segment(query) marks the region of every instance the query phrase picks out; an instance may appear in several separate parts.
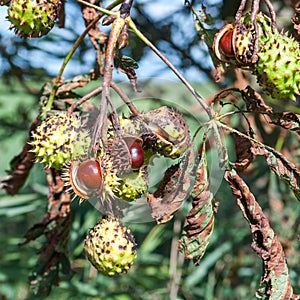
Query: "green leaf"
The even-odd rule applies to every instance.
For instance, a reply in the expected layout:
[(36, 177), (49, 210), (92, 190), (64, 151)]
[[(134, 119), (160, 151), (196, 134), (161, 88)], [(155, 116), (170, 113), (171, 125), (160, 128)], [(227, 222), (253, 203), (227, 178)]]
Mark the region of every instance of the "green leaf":
[(145, 239), (144, 239), (142, 244), (140, 248), (142, 248), (140, 250), (144, 253), (148, 254), (154, 251), (161, 243), (162, 237), (164, 233), (165, 229), (165, 224), (160, 224), (162, 225), (157, 225), (153, 227), (151, 231), (150, 231)]

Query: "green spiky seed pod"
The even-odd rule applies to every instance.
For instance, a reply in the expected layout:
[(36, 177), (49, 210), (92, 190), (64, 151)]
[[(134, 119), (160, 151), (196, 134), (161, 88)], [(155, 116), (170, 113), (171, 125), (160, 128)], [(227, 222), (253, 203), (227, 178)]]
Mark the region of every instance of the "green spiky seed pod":
[[(252, 71), (263, 90), (274, 98), (289, 98), (294, 101), (296, 100), (296, 95), (300, 95), (300, 46), (298, 42), (286, 34), (280, 33), (277, 28), (273, 26), (269, 17), (260, 12), (256, 17), (258, 28), (257, 33), (254, 29), (249, 13), (242, 18), (235, 26), (228, 24), (221, 29), (216, 35), (214, 40), (213, 49), (215, 54), (220, 61), (225, 62), (240, 68)], [(258, 41), (258, 52), (255, 54), (255, 40), (256, 36)]]
[(274, 98), (289, 98), (294, 101), (296, 100), (295, 95), (300, 95), (300, 47), (298, 42), (286, 34), (279, 33), (276, 28), (272, 28), (268, 17), (260, 13), (257, 18), (259, 26), (259, 45), (258, 60), (254, 67), (253, 73), (257, 76), (258, 84)]
[(57, 18), (61, 4), (61, 0), (12, 0), (8, 9), (8, 18), (12, 25), (11, 28), (14, 28), (17, 35), (24, 37), (40, 37), (47, 34), (53, 27)]
[(36, 157), (36, 161), (44, 163), (46, 167), (52, 167), (60, 170), (66, 163), (72, 159), (85, 155), (88, 149), (90, 143), (90, 139), (88, 131), (82, 128), (82, 124), (80, 118), (74, 115), (69, 116), (64, 113), (59, 113), (49, 117), (40, 124), (32, 134), (32, 140), (29, 144), (33, 147), (31, 151), (35, 153)]
[(116, 193), (116, 196), (122, 199), (123, 200), (130, 202), (135, 200), (139, 198), (146, 192), (148, 185), (146, 172), (144, 170), (140, 169), (140, 170), (136, 172), (132, 172), (123, 176), (121, 179), (120, 184)]
[(117, 125), (120, 129), (117, 131), (115, 130), (112, 119), (110, 121), (107, 132), (108, 148), (108, 152), (112, 159), (113, 165), (119, 175), (125, 174), (131, 172), (132, 168), (132, 164), (130, 152), (130, 146), (132, 142), (136, 141), (140, 141), (142, 145), (142, 141), (139, 136), (140, 132), (140, 125), (141, 121), (136, 118), (125, 118), (121, 116)]
[[(142, 122), (140, 118), (136, 116), (129, 117), (119, 116), (119, 120), (120, 124), (119, 123), (120, 131), (121, 131), (123, 135), (127, 135), (134, 136), (138, 137), (140, 135), (141, 131), (141, 124)], [(114, 137), (115, 135), (113, 123), (112, 119), (109, 119), (108, 134), (107, 138), (109, 139)]]
[(158, 152), (164, 156), (172, 158), (176, 158), (180, 156), (189, 146), (190, 142), (189, 130), (188, 126), (186, 122), (180, 113), (174, 109), (166, 106), (164, 106), (157, 109), (155, 109), (143, 114), (141, 117), (143, 121), (142, 125), (143, 127), (141, 135), (144, 142), (145, 147), (150, 149), (154, 152)]
[(123, 133), (135, 136), (139, 136), (139, 135), (141, 131), (141, 121), (138, 117), (126, 118), (122, 117), (121, 119), (120, 117), (120, 126)]
[(85, 240), (84, 249), (88, 259), (97, 270), (107, 276), (112, 276), (128, 272), (134, 261), (137, 255), (135, 240), (129, 229), (119, 223), (119, 221), (111, 217), (104, 218), (90, 230)]
[(108, 153), (111, 159), (113, 169), (115, 169), (118, 175), (126, 174), (127, 173), (131, 171), (130, 156), (130, 155), (127, 144), (121, 136), (118, 135), (108, 140)]
[(104, 180), (103, 191), (101, 195), (100, 194), (100, 199), (102, 199), (102, 201), (107, 201), (107, 198), (114, 198), (116, 192), (120, 183), (119, 184), (120, 179), (118, 176), (117, 171), (114, 167), (111, 156), (107, 154), (100, 157), (99, 158), (101, 161), (102, 168), (105, 170), (104, 175)]

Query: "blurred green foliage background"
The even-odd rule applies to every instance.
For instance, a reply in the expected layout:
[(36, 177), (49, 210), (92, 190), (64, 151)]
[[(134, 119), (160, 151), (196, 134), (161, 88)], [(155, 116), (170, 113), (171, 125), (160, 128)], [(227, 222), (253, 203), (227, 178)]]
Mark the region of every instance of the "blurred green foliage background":
[[(153, 222), (129, 222), (125, 224), (131, 228), (138, 244), (138, 258), (133, 267), (127, 275), (111, 278), (96, 273), (85, 257), (83, 250), (83, 241), (87, 232), (100, 219), (100, 213), (87, 201), (80, 206), (76, 200), (72, 204), (72, 227), (69, 245), (72, 274), (61, 274), (61, 281), (58, 287), (54, 287), (48, 299), (163, 299), (253, 299), (258, 286), (261, 273), (261, 262), (251, 248), (251, 237), (248, 226), (237, 206), (229, 188), (223, 181), (215, 196), (220, 205), (215, 220), (215, 227), (211, 242), (199, 266), (194, 266), (192, 262), (184, 260), (183, 255), (177, 252), (177, 242), (180, 236), (185, 216), (190, 208), (188, 201), (171, 221), (164, 225), (157, 225)], [(42, 164), (36, 164), (31, 172), (26, 184), (18, 195), (10, 196), (0, 191), (0, 214), (1, 218), (0, 237), (1, 246), (0, 255), (0, 293), (3, 299), (44, 299), (45, 296), (33, 296), (30, 291), (28, 278), (36, 264), (39, 250), (45, 241), (42, 237), (26, 245), (19, 246), (27, 229), (42, 219), (47, 210), (47, 187)], [(262, 160), (258, 159), (254, 161), (254, 170), (247, 177), (248, 183), (267, 213), (272, 216), (268, 201), (269, 190), (274, 188), (286, 205), (283, 211), (272, 217), (273, 226), (281, 238), (290, 237), (293, 245), (288, 256), (291, 277), (295, 291), (299, 290), (299, 244), (296, 237), (299, 227), (299, 205), (285, 187), (274, 177), (270, 175), (268, 168)], [(26, 140), (30, 123), (37, 113), (37, 97), (26, 94), (21, 86), (17, 85), (8, 89), (2, 83), (0, 97), (1, 111), (1, 153), (1, 177), (5, 176), (5, 170), (9, 169), (9, 162), (21, 149)], [(166, 104), (163, 99), (182, 99), (183, 103), (175, 102), (182, 110), (188, 101), (181, 93), (186, 94), (184, 88), (175, 83), (177, 89), (170, 83), (159, 88), (160, 99), (142, 99), (141, 105), (145, 108), (147, 102), (149, 107)], [(196, 128), (196, 122), (187, 115), (192, 131)], [(215, 89), (214, 85), (206, 85), (207, 93), (211, 93)], [(153, 176), (162, 177), (161, 170), (157, 168)], [(281, 224), (281, 218), (286, 216), (287, 224)], [(232, 140), (228, 139), (228, 147), (233, 149)], [(143, 219), (145, 213), (142, 208), (140, 219)], [(38, 83), (32, 86), (38, 89)], [(155, 86), (154, 92), (159, 92)]]
[[(177, 244), (190, 203), (186, 203), (170, 222), (164, 225), (157, 225), (153, 222), (141, 223), (128, 223), (138, 243), (138, 258), (130, 272), (126, 275), (114, 278), (108, 278), (95, 272), (85, 257), (83, 251), (83, 241), (87, 232), (100, 218), (99, 212), (88, 201), (79, 206), (76, 201), (72, 203), (72, 227), (69, 245), (72, 274), (61, 274), (61, 281), (59, 286), (53, 288), (51, 295), (46, 299), (128, 300), (193, 299), (253, 299), (260, 280), (261, 270), (261, 262), (251, 248), (251, 235), (247, 224), (237, 206), (229, 188), (225, 182), (218, 182), (215, 197), (219, 204), (213, 236), (206, 253), (199, 266), (194, 266), (192, 262), (184, 260), (183, 255), (177, 252)], [(70, 46), (81, 30), (80, 25), (74, 29), (69, 20), (65, 29), (58, 29), (40, 42), (15, 38), (12, 33), (0, 32), (1, 79), (0, 86), (0, 177), (5, 177), (12, 158), (20, 152), (27, 138), (29, 126), (38, 113), (39, 91), (45, 82), (50, 81), (57, 71), (61, 61), (65, 54), (61, 49), (48, 47), (63, 40)], [(18, 195), (9, 196), (0, 190), (0, 300), (44, 299), (46, 296), (34, 296), (30, 291), (28, 278), (36, 265), (39, 250), (45, 240), (42, 238), (23, 246), (18, 245), (24, 241), (26, 230), (42, 219), (47, 210), (47, 189), (44, 171), (41, 164), (36, 164), (31, 172), (26, 184)], [(154, 12), (148, 11), (146, 1), (138, 1), (133, 16), (140, 28), (174, 61), (176, 66), (194, 82), (196, 87), (204, 97), (233, 82), (232, 74), (219, 86), (213, 83), (207, 51), (194, 31), (191, 14), (183, 5), (183, 0), (177, 11), (170, 13), (166, 9), (165, 16), (157, 20)], [(287, 257), (293, 287), (296, 293), (300, 293), (299, 243), (297, 237), (300, 227), (299, 206), (285, 185), (270, 173), (266, 163), (260, 158), (256, 158), (251, 172), (245, 175), (245, 179), (262, 207), (270, 218), (273, 227), (288, 250)], [(186, 107), (193, 106), (191, 98), (180, 84), (163, 80), (159, 88), (150, 86), (146, 94), (151, 96), (149, 107), (164, 104), (171, 99), (171, 103), (178, 106), (189, 117)], [(75, 63), (73, 68), (68, 69), (68, 76), (73, 76), (87, 71), (94, 66), (90, 56), (89, 40), (85, 40), (74, 57)], [(208, 9), (221, 26), (221, 19), (232, 19), (239, 1), (205, 1)], [(143, 76), (143, 67), (151, 57), (148, 50), (133, 37), (127, 53), (140, 63), (139, 75)], [(276, 7), (280, 23), (288, 23), (288, 18), (292, 13), (285, 1), (272, 1)], [(299, 142), (294, 135), (290, 134), (285, 138), (285, 144), (296, 145), (294, 153), (295, 162), (299, 163)], [(276, 197), (285, 205), (280, 212), (273, 212), (269, 202), (270, 197)], [(80, 12), (74, 3), (68, 3), (69, 18), (77, 18)], [(32, 60), (35, 53), (45, 53), (39, 59), (50, 65), (55, 61), (57, 68), (48, 68), (39, 62)], [(155, 76), (159, 78), (167, 72), (164, 65), (160, 65), (152, 74), (148, 72), (146, 76)], [(227, 146), (234, 159), (234, 146), (232, 138), (226, 137)], [(190, 117), (190, 126), (194, 131), (198, 123)], [(279, 134), (271, 137), (273, 143), (282, 138)], [(202, 119), (201, 111), (196, 111), (197, 118)], [(201, 1), (191, 1), (195, 6), (200, 5)], [(145, 110), (145, 98), (141, 103)], [(232, 123), (240, 121), (233, 118)], [(199, 83), (198, 76), (203, 82)]]

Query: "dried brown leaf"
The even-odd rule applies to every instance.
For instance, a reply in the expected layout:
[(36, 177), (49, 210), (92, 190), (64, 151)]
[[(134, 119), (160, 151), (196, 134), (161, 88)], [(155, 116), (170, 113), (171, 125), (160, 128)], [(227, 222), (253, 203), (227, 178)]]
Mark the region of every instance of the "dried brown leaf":
[(178, 246), (180, 251), (185, 252), (186, 259), (192, 259), (196, 265), (200, 264), (201, 259), (205, 253), (207, 247), (214, 227), (214, 214), (213, 195), (209, 189), (209, 180), (207, 174), (207, 168), (205, 160), (202, 159), (197, 170), (194, 188), (193, 189), (191, 195), (193, 199), (192, 207), (186, 218), (187, 223), (184, 228), (183, 233)]
[(270, 114), (271, 121), (270, 123), (280, 126), (286, 129), (291, 130), (297, 132), (300, 136), (300, 115), (296, 114), (292, 112), (283, 112), (281, 113), (274, 113)]
[(47, 169), (47, 179), (49, 188), (48, 203), (48, 212), (40, 223), (36, 224), (28, 230), (25, 236), (25, 240), (21, 245), (25, 244), (35, 239), (42, 234), (46, 236), (46, 241), (43, 246), (39, 251), (39, 256), (34, 273), (35, 275), (31, 277), (31, 285), (35, 293), (42, 295), (47, 295), (51, 292), (52, 285), (57, 285), (59, 282), (59, 269), (60, 271), (62, 262), (67, 269), (63, 272), (71, 272), (68, 266), (68, 258), (67, 258), (69, 234), (70, 230), (71, 218), (70, 199), (69, 194), (64, 192), (64, 184), (60, 176), (59, 171), (52, 169)]
[(163, 180), (157, 190), (154, 194), (147, 194), (147, 200), (150, 207), (152, 211), (151, 214), (157, 223), (163, 223), (167, 222), (172, 218), (174, 213), (180, 208), (184, 200), (189, 196), (189, 192), (191, 188), (191, 183), (194, 171), (195, 154), (192, 146), (185, 154), (182, 159), (180, 166), (173, 167), (166, 172)]
[(236, 161), (234, 167), (238, 172), (244, 171), (250, 164), (253, 160), (254, 156), (252, 152), (251, 151), (252, 144), (250, 140), (236, 134), (235, 139), (236, 159)]
[(258, 112), (263, 112), (270, 113), (272, 112), (272, 108), (269, 106), (265, 104), (264, 100), (259, 93), (258, 93), (253, 89), (249, 86), (248, 85), (246, 89), (242, 91), (242, 95), (243, 99), (246, 103), (246, 106), (249, 111)]
[(250, 149), (254, 155), (261, 155), (265, 157), (267, 163), (272, 171), (281, 179), (290, 186), (296, 197), (300, 202), (300, 173), (296, 166), (292, 163), (287, 160), (284, 155), (271, 148), (262, 147), (255, 145)]
[(276, 235), (270, 225), (268, 219), (255, 199), (254, 195), (250, 191), (247, 185), (235, 171), (225, 171), (225, 178), (228, 182), (232, 191), (233, 195), (237, 198), (237, 202), (245, 218), (249, 224), (253, 239), (252, 246), (253, 249), (263, 261), (263, 273), (261, 277), (261, 286), (257, 293), (265, 299), (292, 299), (298, 296), (294, 295), (289, 276), (288, 267), (286, 263), (284, 251)]
[[(31, 139), (30, 135), (20, 154), (13, 158), (10, 164), (12, 169), (10, 172), (11, 174), (5, 179), (0, 182), (0, 186), (4, 188), (8, 194), (13, 195), (17, 194), (20, 189), (24, 184), (34, 164), (35, 156), (34, 152), (30, 152), (31, 147), (28, 143)], [(30, 128), (29, 132), (33, 131), (38, 125), (38, 121), (36, 118), (33, 122)]]

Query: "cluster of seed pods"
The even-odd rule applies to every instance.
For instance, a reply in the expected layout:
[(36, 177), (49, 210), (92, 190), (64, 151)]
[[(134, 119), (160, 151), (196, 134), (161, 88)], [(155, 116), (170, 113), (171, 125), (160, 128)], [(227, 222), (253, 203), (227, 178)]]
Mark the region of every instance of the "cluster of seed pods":
[[(68, 171), (70, 184), (76, 195), (85, 200), (92, 196), (97, 196), (104, 199), (108, 195), (117, 197), (127, 201), (131, 201), (135, 200), (145, 193), (148, 186), (148, 170), (149, 156), (157, 154), (172, 158), (178, 158), (187, 148), (189, 144), (189, 133), (187, 124), (179, 112), (167, 107), (163, 107), (148, 112), (135, 117), (124, 118), (120, 120), (122, 137), (114, 132), (109, 132), (108, 150), (95, 158), (88, 158), (84, 160), (72, 160)], [(145, 157), (145, 151), (147, 154), (147, 160)]]
[(215, 36), (213, 47), (213, 51), (215, 55), (220, 61), (229, 65), (251, 71), (253, 75), (255, 75), (262, 90), (274, 98), (286, 98), (295, 101), (297, 95), (300, 96), (300, 44), (294, 38), (283, 32), (279, 32), (274, 23), (269, 17), (260, 12), (256, 17), (257, 29), (251, 22), (250, 14), (247, 14), (241, 18), (239, 22), (232, 24), (228, 24), (221, 29)]
[[(32, 132), (31, 151), (35, 153), (37, 162), (42, 162), (47, 168), (51, 167), (61, 171), (62, 177), (68, 190), (82, 202), (94, 197), (99, 200), (104, 216), (89, 232), (85, 240), (84, 250), (89, 260), (98, 271), (109, 276), (127, 272), (136, 257), (136, 245), (133, 237), (128, 229), (122, 225), (110, 209), (113, 205), (118, 206), (120, 202), (127, 203), (138, 199), (147, 192), (150, 158), (154, 155), (160, 155), (171, 159), (180, 158), (190, 145), (190, 138), (188, 125), (180, 113), (172, 108), (164, 106), (136, 116), (119, 117), (118, 131), (114, 130), (115, 126), (111, 123), (114, 118), (108, 118), (107, 142), (106, 147), (99, 140), (99, 149), (92, 156), (90, 152), (91, 144), (90, 131), (83, 125), (90, 122), (83, 122), (79, 112), (69, 115), (64, 112), (60, 112), (48, 117)], [(110, 208), (105, 211), (105, 206)]]
[(38, 162), (43, 162), (45, 166), (63, 170), (63, 177), (74, 196), (79, 198), (81, 202), (95, 196), (103, 200), (116, 197), (122, 200), (131, 201), (135, 200), (147, 191), (148, 183), (148, 172), (149, 156), (157, 154), (172, 158), (179, 158), (189, 146), (189, 132), (187, 123), (179, 112), (171, 108), (164, 106), (136, 116), (120, 117), (120, 132), (116, 132), (113, 126), (109, 126), (107, 136), (107, 148), (101, 147), (95, 155), (88, 155), (89, 144), (91, 140), (88, 134), (89, 130), (84, 127), (79, 116), (69, 116), (63, 112), (55, 114), (47, 118), (32, 134), (32, 150), (36, 155)]

